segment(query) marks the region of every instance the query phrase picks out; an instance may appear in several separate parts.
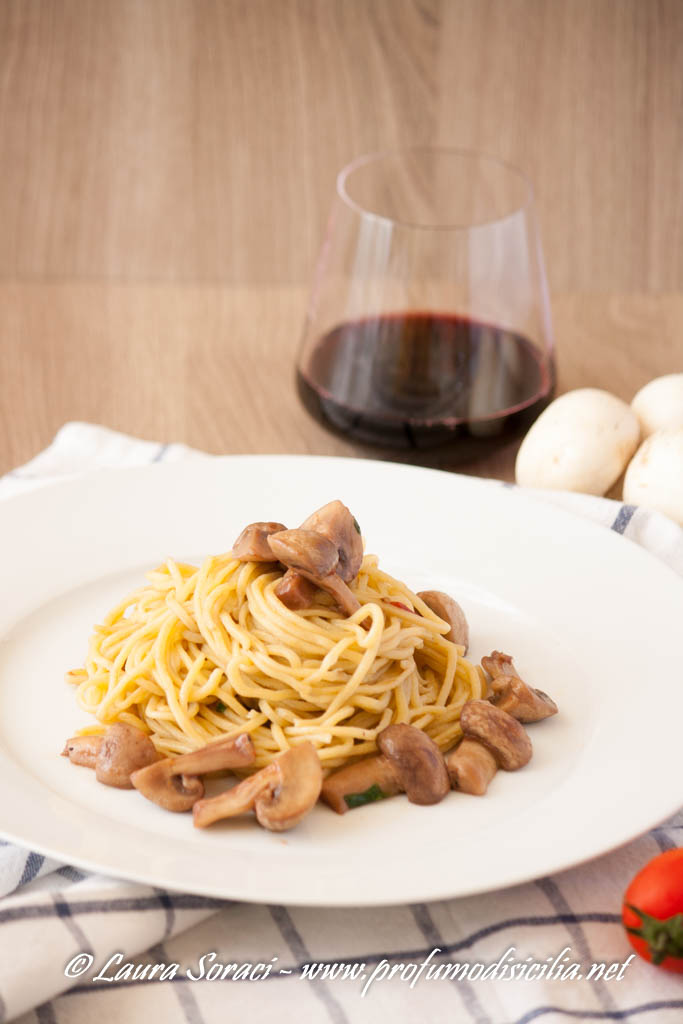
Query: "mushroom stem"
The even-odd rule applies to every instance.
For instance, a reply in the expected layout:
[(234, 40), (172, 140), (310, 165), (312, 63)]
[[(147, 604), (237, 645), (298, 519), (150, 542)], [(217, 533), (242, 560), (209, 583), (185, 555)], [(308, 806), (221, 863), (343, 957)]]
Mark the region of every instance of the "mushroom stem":
[(394, 795), (403, 791), (397, 778), (395, 769), (391, 761), (382, 755), (362, 759), (340, 769), (326, 778), (322, 786), (321, 797), (333, 810), (340, 814), (346, 813), (349, 809)]
[(86, 735), (73, 737), (67, 740), (62, 755), (69, 758), (72, 763), (94, 769), (96, 768), (97, 757), (100, 751), (103, 739), (102, 735)]
[(263, 793), (277, 785), (278, 773), (276, 762), (272, 762), (252, 776), (245, 779), (232, 788), (212, 798), (200, 799), (193, 808), (193, 822), (195, 827), (203, 828), (225, 818), (237, 816), (253, 809), (257, 798)]
[[(333, 573), (319, 580), (313, 580), (313, 577), (306, 577), (315, 582), (318, 587), (324, 590), (334, 598), (340, 611), (347, 617), (355, 613), (360, 607), (360, 603), (344, 581), (335, 573)], [(308, 574), (303, 573), (304, 577)]]
[(472, 739), (463, 739), (459, 745), (446, 757), (446, 765), (453, 788), (472, 795), (484, 795), (498, 768), (494, 755), (482, 744)]
[(255, 756), (252, 742), (248, 734), (242, 733), (236, 736), (224, 737), (193, 752), (159, 761), (134, 773), (131, 777), (132, 785), (149, 800), (170, 811), (181, 812), (189, 810), (204, 794), (204, 786), (199, 776), (210, 772), (248, 766), (253, 762)]
[(322, 770), (319, 758), (313, 745), (307, 741), (286, 751), (265, 767), (233, 788), (213, 798), (200, 800), (192, 807), (195, 827), (205, 827), (220, 819), (235, 816), (253, 808), (259, 823), (271, 831), (283, 831), (296, 825), (312, 808), (319, 796), (322, 783)]
[(255, 755), (253, 744), (250, 737), (246, 732), (228, 737), (224, 737), (197, 750), (189, 753), (171, 758), (171, 774), (199, 775), (211, 772), (248, 766), (253, 763)]

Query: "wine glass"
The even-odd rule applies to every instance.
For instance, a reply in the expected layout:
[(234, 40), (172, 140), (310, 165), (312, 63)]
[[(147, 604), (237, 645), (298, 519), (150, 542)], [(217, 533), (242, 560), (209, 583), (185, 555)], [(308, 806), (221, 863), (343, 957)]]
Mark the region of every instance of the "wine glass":
[(449, 444), (456, 456), (480, 452), (483, 446), (499, 446), (526, 429), (553, 396), (555, 370), (547, 288), (529, 181), (519, 170), (495, 158), (468, 151), (438, 148), (411, 148), (362, 156), (340, 171), (330, 219), (317, 266), (297, 366), (298, 391), (306, 408), (327, 426), (361, 443), (416, 450)]

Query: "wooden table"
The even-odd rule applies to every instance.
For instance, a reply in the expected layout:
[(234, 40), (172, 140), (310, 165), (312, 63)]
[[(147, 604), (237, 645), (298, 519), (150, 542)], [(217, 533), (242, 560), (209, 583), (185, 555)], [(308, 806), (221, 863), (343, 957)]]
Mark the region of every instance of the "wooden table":
[[(159, 441), (180, 440), (213, 452), (299, 452), (371, 454), (334, 437), (307, 416), (294, 394), (293, 369), (308, 289), (338, 168), (359, 152), (408, 143), (457, 145), (490, 151), (525, 167), (536, 185), (560, 364), (560, 390), (587, 385), (606, 387), (627, 400), (651, 377), (683, 368), (683, 5), (677, 0), (371, 0), (100, 0), (3, 0), (0, 17), (0, 473), (44, 448), (64, 420), (83, 418)], [(515, 447), (464, 467), (469, 472), (512, 479)]]
[[(150, 439), (181, 441), (215, 452), (278, 452), (375, 455), (395, 457), (396, 453), (361, 449), (327, 432), (303, 410), (295, 393), (293, 368), (305, 310), (307, 289), (292, 287), (248, 287), (82, 284), (21, 284), (0, 286), (0, 316), (5, 336), (0, 355), (3, 400), (0, 414), (1, 470), (24, 461), (46, 444), (64, 421), (71, 419), (94, 421)], [(554, 308), (562, 391), (577, 386), (604, 386), (626, 399), (652, 376), (672, 369), (683, 338), (683, 295), (673, 296), (556, 296)], [(512, 480), (515, 445), (493, 457), (460, 467), (469, 472)], [(448, 459), (437, 452), (434, 464), (449, 465)]]

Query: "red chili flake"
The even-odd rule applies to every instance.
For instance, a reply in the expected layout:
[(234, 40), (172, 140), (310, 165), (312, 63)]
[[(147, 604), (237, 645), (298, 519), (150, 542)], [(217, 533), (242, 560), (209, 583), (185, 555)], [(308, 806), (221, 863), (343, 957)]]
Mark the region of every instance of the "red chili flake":
[(408, 612), (412, 611), (407, 605), (401, 602), (397, 601), (388, 601), (387, 603), (394, 606), (402, 609)]

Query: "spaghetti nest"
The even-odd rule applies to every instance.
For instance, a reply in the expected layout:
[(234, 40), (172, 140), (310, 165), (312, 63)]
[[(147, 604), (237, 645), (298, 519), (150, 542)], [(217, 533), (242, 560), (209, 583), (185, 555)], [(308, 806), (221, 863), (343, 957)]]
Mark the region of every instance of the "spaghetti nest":
[(365, 556), (351, 589), (362, 606), (351, 616), (343, 618), (324, 593), (313, 608), (289, 611), (274, 592), (283, 572), (261, 563), (239, 561), (229, 554), (207, 558), (200, 567), (170, 561), (148, 575), (148, 584), (126, 598), (94, 630), (84, 668), (68, 674), (78, 686), (78, 704), (105, 725), (120, 720), (145, 729), (160, 754), (183, 754), (225, 735), (249, 732), (257, 755), (252, 769), (260, 768), (289, 747), (308, 739), (315, 745), (326, 771), (376, 751), (377, 733), (392, 723), (408, 723), (425, 731), (445, 751), (460, 738), (459, 716), (465, 701), (483, 696), (483, 679), (478, 668), (462, 657), (463, 649), (443, 637), (450, 627), (405, 585), (379, 569), (376, 556)]

